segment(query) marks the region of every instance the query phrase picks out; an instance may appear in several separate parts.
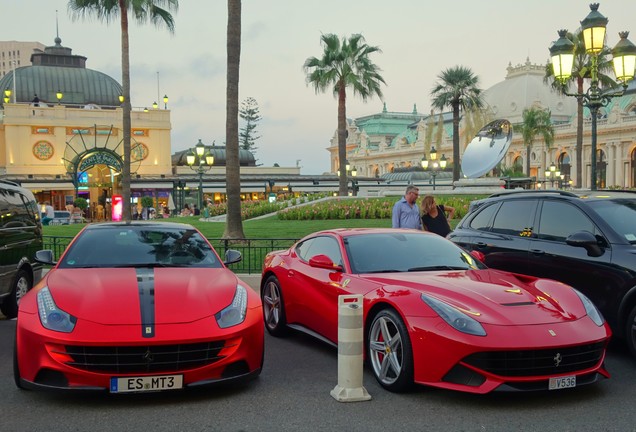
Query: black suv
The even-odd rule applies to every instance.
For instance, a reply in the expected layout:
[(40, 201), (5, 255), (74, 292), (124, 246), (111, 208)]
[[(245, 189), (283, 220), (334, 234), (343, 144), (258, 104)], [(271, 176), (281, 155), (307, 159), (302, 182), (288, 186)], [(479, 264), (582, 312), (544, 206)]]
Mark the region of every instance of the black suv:
[(41, 279), (42, 265), (34, 262), (33, 258), (36, 251), (42, 249), (42, 228), (38, 206), (32, 193), (14, 183), (0, 180), (0, 311), (8, 318), (17, 317), (18, 302), (33, 286), (34, 281)]
[(513, 272), (554, 279), (575, 287), (591, 299), (605, 316), (616, 337), (624, 339), (631, 353), (636, 357), (636, 193), (628, 191), (601, 191), (572, 193), (564, 191), (512, 191), (499, 193), (472, 203), (468, 213), (447, 238), (468, 250), (483, 252), (487, 266)]

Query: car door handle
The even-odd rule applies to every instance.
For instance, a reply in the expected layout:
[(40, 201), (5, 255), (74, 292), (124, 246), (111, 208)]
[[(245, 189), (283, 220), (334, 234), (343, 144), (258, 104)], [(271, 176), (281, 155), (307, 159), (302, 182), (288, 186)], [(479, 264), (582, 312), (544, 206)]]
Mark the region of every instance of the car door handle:
[(543, 250), (535, 249), (531, 249), (530, 252), (535, 255), (544, 255), (545, 253), (545, 251)]

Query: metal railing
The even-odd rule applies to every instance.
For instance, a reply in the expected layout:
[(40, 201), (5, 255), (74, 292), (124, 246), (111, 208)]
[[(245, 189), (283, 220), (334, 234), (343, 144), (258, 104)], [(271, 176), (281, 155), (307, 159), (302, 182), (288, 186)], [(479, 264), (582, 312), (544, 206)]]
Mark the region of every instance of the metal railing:
[[(228, 249), (235, 249), (242, 253), (242, 259), (240, 262), (230, 265), (229, 268), (236, 273), (247, 274), (260, 274), (265, 256), (269, 252), (288, 248), (299, 239), (286, 238), (272, 239), (253, 238), (249, 239), (233, 240), (217, 238), (208, 238), (208, 240), (213, 246), (222, 259)], [(43, 236), (43, 249), (52, 249), (55, 259), (58, 259), (73, 238), (72, 236)]]

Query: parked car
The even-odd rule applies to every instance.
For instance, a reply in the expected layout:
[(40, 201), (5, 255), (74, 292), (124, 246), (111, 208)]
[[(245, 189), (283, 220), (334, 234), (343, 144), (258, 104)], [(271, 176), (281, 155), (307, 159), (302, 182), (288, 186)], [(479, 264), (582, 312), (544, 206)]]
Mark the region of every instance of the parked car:
[(74, 390), (102, 390), (114, 393), (162, 391), (253, 378), (261, 373), (264, 350), (264, 332), (260, 297), (225, 266), (241, 260), (239, 251), (228, 250), (223, 261), (199, 231), (187, 224), (131, 222), (87, 225), (72, 241), (56, 264), (51, 250), (39, 251), (36, 256), (40, 262), (54, 266), (40, 283), (21, 300), (18, 314), (14, 358), (14, 376), (17, 387)]
[(71, 219), (72, 215), (69, 211), (56, 211), (58, 210), (54, 211), (54, 218), (49, 221), (49, 225), (67, 225), (71, 223)]
[(33, 287), (33, 283), (41, 278), (42, 265), (33, 261), (36, 251), (42, 248), (42, 226), (38, 207), (32, 192), (11, 182), (5, 181), (0, 181), (0, 311), (8, 318), (16, 317), (19, 303), (24, 295)]
[(265, 327), (273, 336), (282, 336), (290, 328), (302, 331), (332, 344), (338, 344), (338, 300), (341, 295), (362, 294), (363, 316), (364, 352), (378, 383), (390, 391), (403, 391), (415, 383), (474, 393), (485, 393), (495, 390), (549, 390), (580, 386), (609, 376), (604, 367), (605, 350), (611, 331), (598, 311), (583, 294), (561, 283), (488, 268), (464, 250), (438, 235), (419, 230), (387, 229), (338, 229), (313, 233), (286, 250), (271, 252), (265, 258), (261, 289)]
[(460, 221), (449, 239), (468, 250), (483, 252), (487, 266), (513, 272), (558, 280), (574, 287), (591, 299), (606, 318), (616, 336), (624, 340), (632, 354), (636, 355), (636, 193), (625, 191), (604, 191), (572, 193), (565, 191), (514, 191), (496, 194), (472, 204), (468, 214)]

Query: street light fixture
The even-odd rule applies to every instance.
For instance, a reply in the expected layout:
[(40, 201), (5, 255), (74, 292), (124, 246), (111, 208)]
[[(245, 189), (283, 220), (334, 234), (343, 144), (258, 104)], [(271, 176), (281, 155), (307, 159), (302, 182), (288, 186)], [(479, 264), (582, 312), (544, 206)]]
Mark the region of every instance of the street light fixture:
[(125, 99), (123, 95), (119, 95), (119, 98), (118, 96), (120, 104), (124, 104), (123, 103)]
[(58, 100), (58, 105), (60, 105), (60, 103), (63, 97), (63, 94), (59, 89), (56, 94), (57, 102)]
[(560, 182), (564, 177), (561, 173), (557, 168), (553, 162), (545, 171), (545, 173), (546, 181), (550, 181), (551, 183), (551, 187), (554, 188), (554, 183), (555, 181), (559, 182), (558, 186)]
[[(613, 64), (617, 81), (622, 82), (622, 89), (610, 88), (606, 90), (599, 87), (598, 70), (598, 57), (605, 46), (605, 36), (608, 19), (598, 12), (599, 3), (591, 3), (590, 7), (591, 11), (581, 24), (586, 51), (591, 58), (591, 81), (590, 88), (584, 93), (571, 93), (565, 92), (566, 95), (575, 97), (583, 102), (584, 106), (590, 110), (591, 118), (591, 190), (597, 190), (597, 120), (599, 109), (608, 105), (612, 98), (622, 96), (627, 88), (627, 84), (634, 76), (636, 65), (636, 46), (627, 39), (629, 32), (619, 32), (620, 40), (612, 51)], [(567, 30), (558, 30), (559, 38), (550, 48), (550, 52), (554, 75), (555, 79), (565, 84), (571, 76), (574, 57), (574, 45), (567, 37)]]
[(164, 109), (167, 109), (167, 105), (168, 101), (169, 100), (167, 95), (164, 95), (163, 99), (164, 105)]
[[(199, 175), (199, 208), (203, 210), (203, 186), (202, 184), (203, 174), (212, 168), (214, 161), (214, 157), (206, 148), (200, 138), (194, 149), (191, 149), (191, 154), (188, 154), (186, 158), (188, 166)], [(213, 141), (212, 147), (214, 147), (214, 143)]]
[(436, 177), (439, 171), (445, 169), (447, 165), (447, 160), (443, 154), (439, 161), (437, 159), (437, 151), (433, 145), (429, 153), (430, 161), (426, 159), (425, 153), (421, 160), (421, 165), (424, 170), (428, 170), (430, 169), (433, 180), (433, 190), (437, 189), (436, 188)]
[[(357, 175), (357, 169), (354, 167), (352, 168), (348, 160), (345, 160), (345, 164), (346, 174), (347, 178), (352, 177), (351, 181), (352, 183), (352, 192), (350, 195), (356, 196), (357, 194), (357, 181), (354, 179)], [(340, 170), (337, 170), (337, 175), (339, 178), (340, 174)]]
[(158, 107), (158, 105), (156, 101), (152, 104), (153, 109), (157, 109)]

